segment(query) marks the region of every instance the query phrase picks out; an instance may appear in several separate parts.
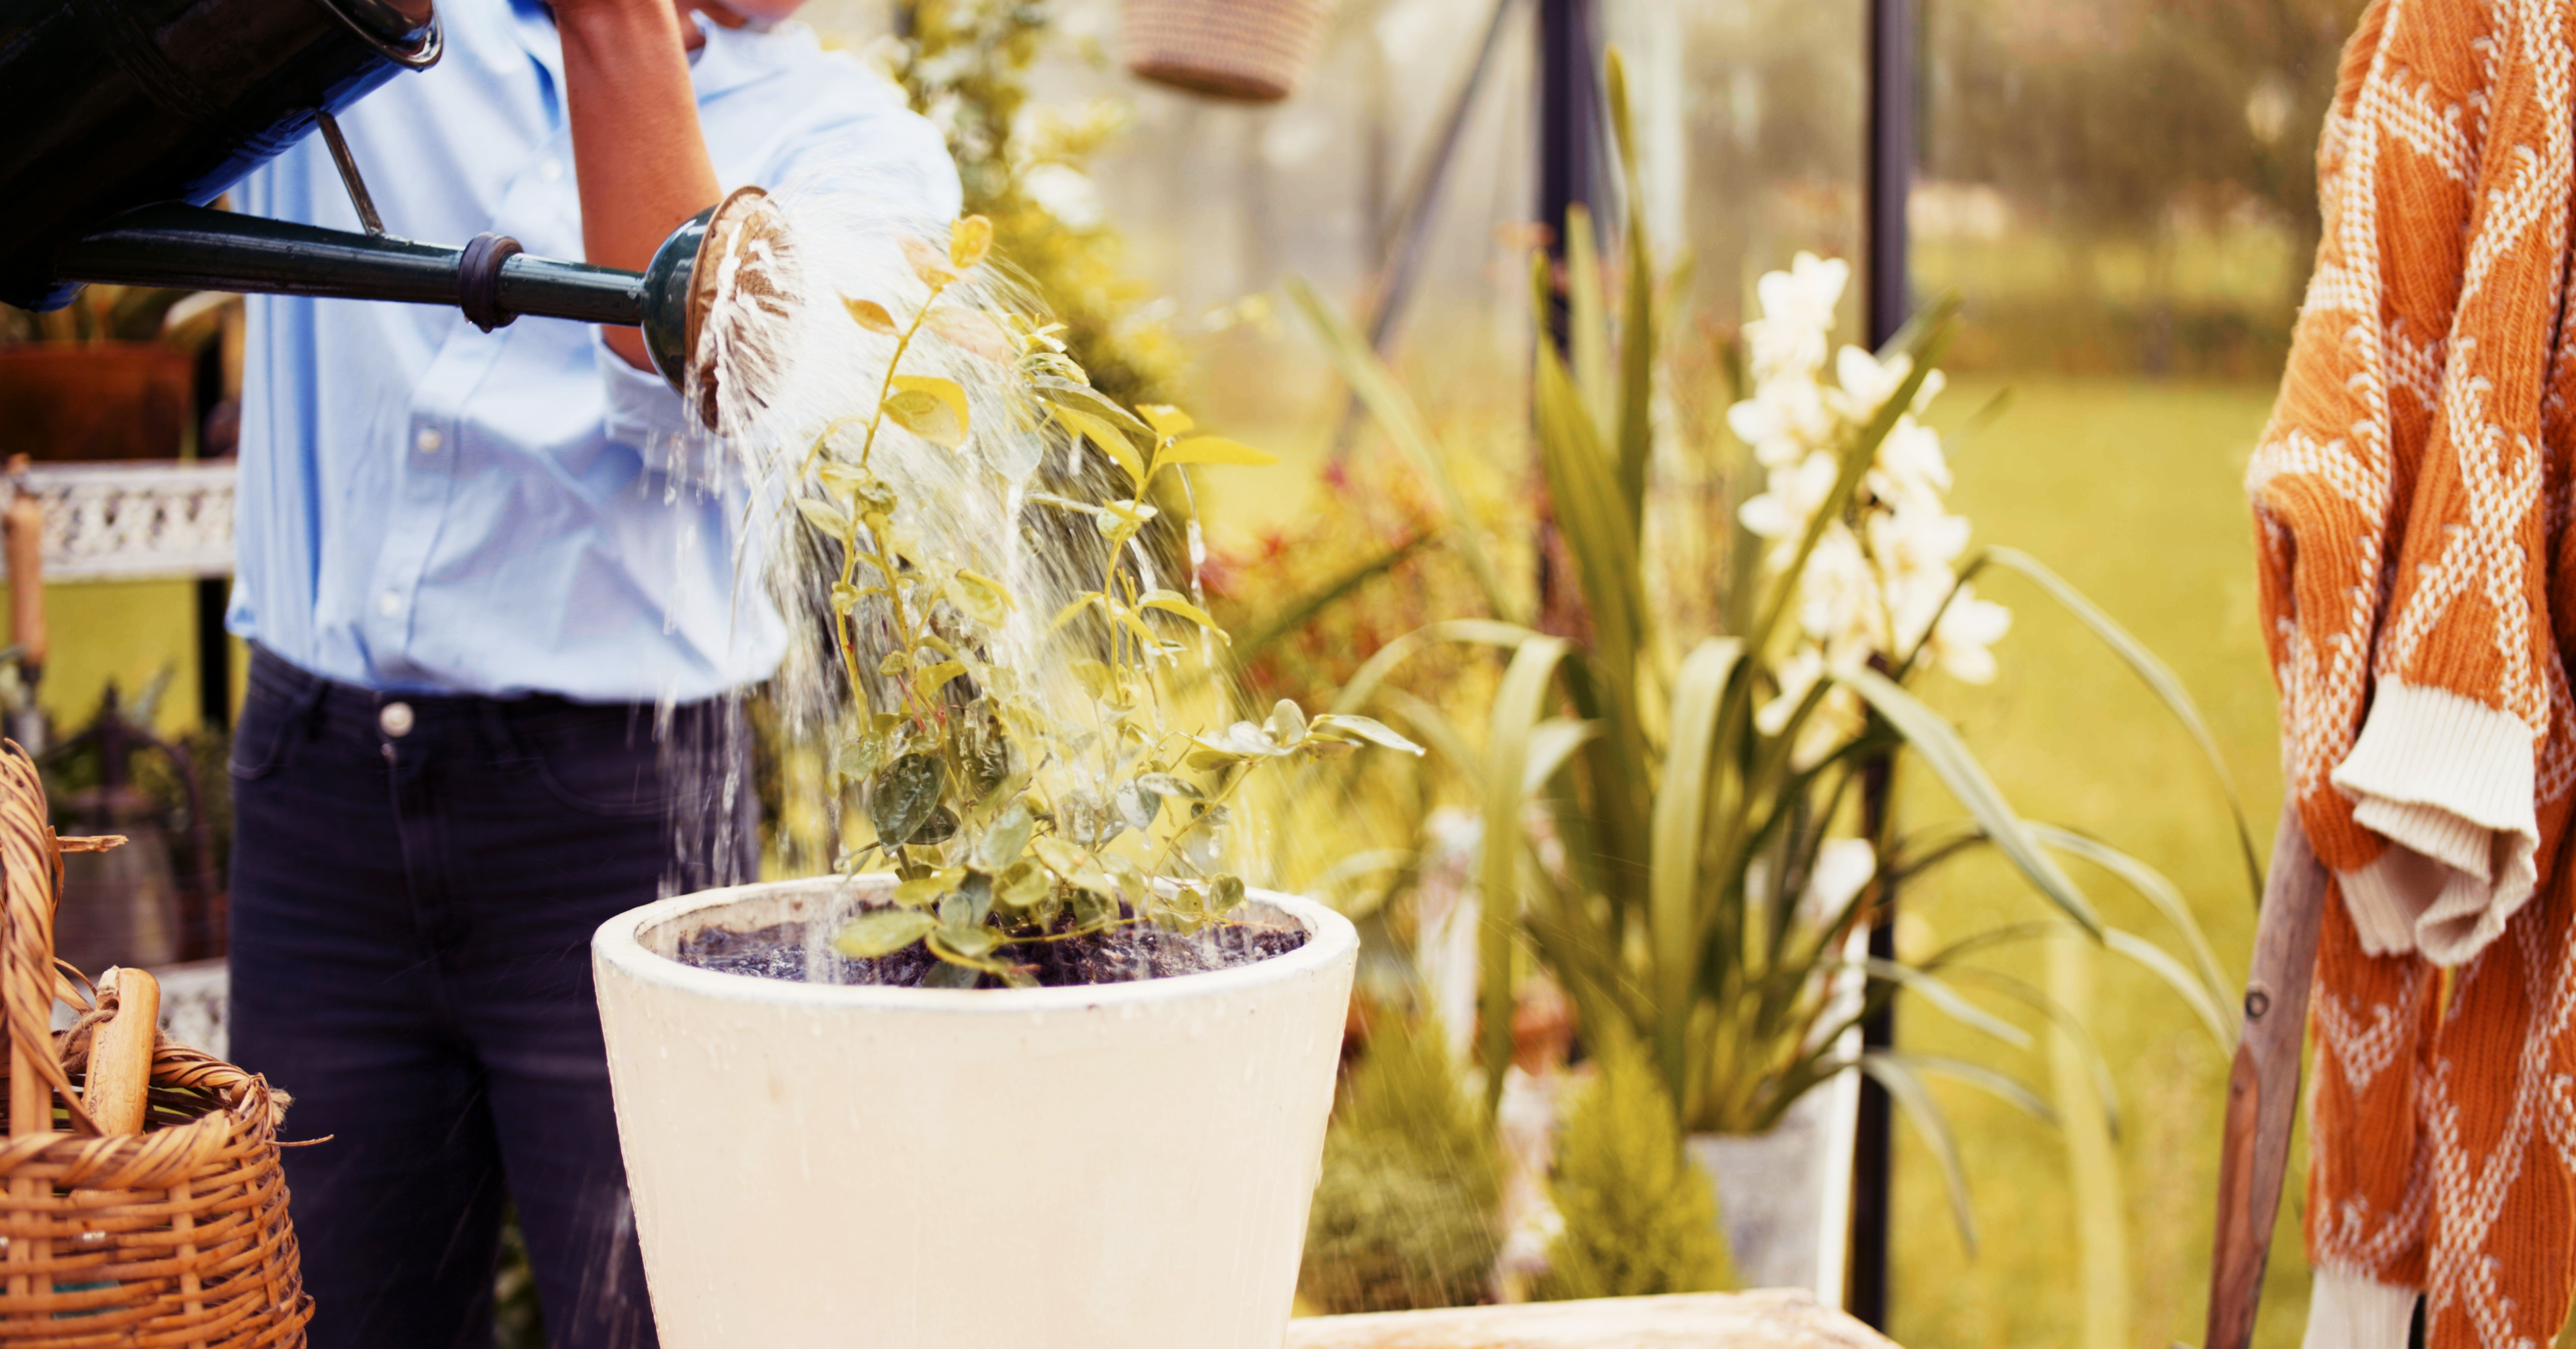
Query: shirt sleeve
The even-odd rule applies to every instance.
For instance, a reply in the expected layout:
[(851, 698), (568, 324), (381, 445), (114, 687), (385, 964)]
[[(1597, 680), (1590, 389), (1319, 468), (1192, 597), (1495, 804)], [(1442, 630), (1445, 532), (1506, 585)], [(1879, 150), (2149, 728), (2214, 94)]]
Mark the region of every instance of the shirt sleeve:
[(678, 395), (657, 371), (637, 369), (606, 344), (602, 332), (594, 327), (591, 340), (593, 358), (606, 392), (606, 429), (609, 439), (637, 451), (645, 471), (706, 492), (721, 491), (730, 485), (730, 460), (721, 443), (698, 428)]

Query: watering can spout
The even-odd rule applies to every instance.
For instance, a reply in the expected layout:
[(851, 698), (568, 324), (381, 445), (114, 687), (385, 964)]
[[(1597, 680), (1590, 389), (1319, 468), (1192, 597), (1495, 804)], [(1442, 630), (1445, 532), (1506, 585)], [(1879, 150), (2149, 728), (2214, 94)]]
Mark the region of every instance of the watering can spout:
[[(435, 63), (443, 45), (432, 0), (0, 0), (0, 154), (0, 303), (57, 309), (89, 282), (454, 305), (486, 331), (524, 315), (641, 327), (654, 365), (710, 427), (716, 423), (716, 391), (707, 380), (685, 389), (688, 358), (713, 303), (716, 275), (743, 276), (721, 259), (778, 256), (776, 216), (756, 189), (744, 189), (681, 226), (641, 274), (528, 255), (506, 236), (487, 234), (455, 247), (383, 235), (331, 116), (391, 77)], [(245, 174), (318, 126), (323, 128), (369, 232), (358, 234), (216, 211), (206, 206)]]
[[(176, 203), (159, 203), (125, 212), (56, 252), (50, 273), (57, 282), (115, 284), (451, 305), (487, 332), (525, 315), (641, 328), (654, 366), (675, 389), (684, 388), (687, 360), (710, 307), (721, 258), (774, 231), (761, 190), (746, 187), (686, 222), (665, 241), (645, 271), (638, 273), (527, 254), (508, 236), (483, 234), (459, 247), (315, 227)], [(711, 425), (716, 418), (703, 390), (698, 415)]]

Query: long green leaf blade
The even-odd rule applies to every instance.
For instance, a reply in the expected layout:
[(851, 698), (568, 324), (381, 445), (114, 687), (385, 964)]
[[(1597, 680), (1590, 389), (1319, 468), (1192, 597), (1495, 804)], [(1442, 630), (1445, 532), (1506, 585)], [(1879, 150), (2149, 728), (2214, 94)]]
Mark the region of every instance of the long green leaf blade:
[(1857, 1066), (1882, 1086), (1932, 1154), (1940, 1172), (1962, 1242), (1972, 1258), (1979, 1246), (1968, 1184), (1946, 1116), (1912, 1067), (1892, 1051), (1866, 1051)]
[(2264, 870), (2241, 797), (2204, 717), (2177, 675), (2139, 640), (2073, 585), (2029, 555), (2007, 547), (1991, 547), (1961, 571), (1963, 582), (1984, 565), (1998, 565), (2030, 579), (2109, 647), (2143, 681), (2193, 738), (2220, 786), (2231, 811), (2253, 897), (2258, 905), (2265, 885)]
[(1740, 642), (1712, 638), (1696, 647), (1681, 665), (1670, 712), (1671, 734), (1650, 823), (1648, 928), (1659, 1016), (1655, 1048), (1675, 1101), (1688, 1101), (1686, 1029), (1704, 924), (1698, 907), (1715, 887), (1704, 883), (1700, 865), (1719, 710), (1742, 653)]
[(1368, 659), (1336, 695), (1331, 712), (1344, 715), (1357, 713), (1375, 694), (1382, 683), (1402, 661), (1436, 643), (1451, 641), (1515, 648), (1540, 634), (1526, 627), (1491, 620), (1469, 619), (1435, 622), (1391, 640)]
[(1863, 667), (1836, 672), (1832, 677), (1854, 690), (1906, 740), (2018, 871), (2052, 903), (2098, 938), (2104, 925), (2082, 891), (2040, 844), (1948, 721), (1881, 674)]
[(2091, 862), (2112, 873), (2145, 899), (2180, 935), (2190, 950), (2205, 994), (2221, 1004), (2234, 996), (2213, 949), (2180, 892), (2166, 877), (2143, 861), (2091, 837), (2046, 822), (2029, 821), (2029, 827), (2046, 846)]
[(1521, 875), (1523, 787), (1532, 731), (1546, 713), (1556, 667), (1571, 649), (1562, 638), (1538, 636), (1521, 643), (1507, 667), (1494, 699), (1486, 745), (1482, 795), (1481, 916), (1479, 975), (1485, 1096), (1489, 1114), (1498, 1108), (1512, 1049), (1512, 958), (1522, 899)]

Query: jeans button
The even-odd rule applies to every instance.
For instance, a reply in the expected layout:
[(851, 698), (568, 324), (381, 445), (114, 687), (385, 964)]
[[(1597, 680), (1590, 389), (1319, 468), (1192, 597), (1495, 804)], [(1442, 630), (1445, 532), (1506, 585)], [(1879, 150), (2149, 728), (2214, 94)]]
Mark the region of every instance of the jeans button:
[(379, 714), (379, 728), (386, 737), (398, 739), (408, 734), (415, 724), (415, 713), (408, 703), (398, 701), (383, 704)]

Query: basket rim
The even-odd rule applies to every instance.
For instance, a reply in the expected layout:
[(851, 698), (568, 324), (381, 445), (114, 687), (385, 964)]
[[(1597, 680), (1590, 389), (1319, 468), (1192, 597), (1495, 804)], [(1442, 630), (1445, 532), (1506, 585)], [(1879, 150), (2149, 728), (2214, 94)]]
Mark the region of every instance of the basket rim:
[(806, 892), (825, 893), (853, 887), (890, 894), (895, 878), (874, 873), (857, 877), (827, 877), (758, 882), (676, 896), (621, 913), (597, 928), (592, 944), (595, 964), (603, 971), (611, 968), (644, 982), (672, 987), (719, 1001), (844, 1009), (1009, 1015), (1155, 1004), (1222, 996), (1315, 975), (1357, 955), (1358, 933), (1347, 917), (1311, 899), (1269, 890), (1249, 889), (1247, 900), (1268, 905), (1305, 928), (1309, 939), (1296, 950), (1225, 969), (1107, 984), (1015, 989), (937, 989), (881, 985), (814, 984), (689, 966), (644, 947), (639, 934), (655, 925), (746, 900)]

